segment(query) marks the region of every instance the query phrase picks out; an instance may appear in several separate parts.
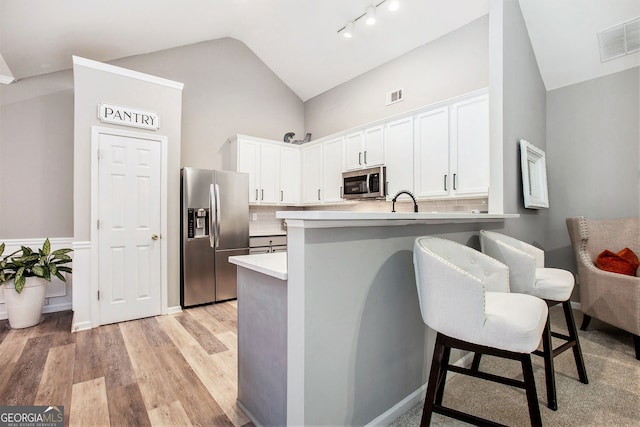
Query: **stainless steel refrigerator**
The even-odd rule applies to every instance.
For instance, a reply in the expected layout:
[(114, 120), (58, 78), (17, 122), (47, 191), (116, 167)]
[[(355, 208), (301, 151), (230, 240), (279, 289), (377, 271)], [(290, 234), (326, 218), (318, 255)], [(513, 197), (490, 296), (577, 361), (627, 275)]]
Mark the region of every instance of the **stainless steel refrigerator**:
[(181, 170), (181, 197), (182, 201), (181, 224), (182, 231), (181, 246), (181, 305), (185, 307), (237, 298), (237, 267), (227, 261), (230, 256), (249, 254), (249, 214), (248, 191), (249, 179), (248, 174), (224, 171), (198, 169), (186, 167)]

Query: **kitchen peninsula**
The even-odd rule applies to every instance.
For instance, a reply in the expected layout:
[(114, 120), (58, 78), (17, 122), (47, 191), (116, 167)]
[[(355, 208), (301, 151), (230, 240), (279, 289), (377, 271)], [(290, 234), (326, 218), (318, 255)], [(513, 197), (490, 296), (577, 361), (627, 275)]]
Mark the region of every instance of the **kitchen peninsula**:
[[(275, 216), (286, 221), (288, 230), (288, 253), (233, 257), (231, 261), (239, 266), (238, 277), (239, 403), (256, 424), (299, 425), (359, 425), (388, 423), (420, 401), (427, 378), (435, 334), (423, 324), (418, 303), (412, 259), (413, 240), (420, 235), (438, 235), (454, 240), (460, 240), (482, 227), (502, 226), (503, 221), (516, 215), (457, 213), (410, 213), (303, 211), (279, 211)], [(474, 247), (477, 242), (461, 241)]]

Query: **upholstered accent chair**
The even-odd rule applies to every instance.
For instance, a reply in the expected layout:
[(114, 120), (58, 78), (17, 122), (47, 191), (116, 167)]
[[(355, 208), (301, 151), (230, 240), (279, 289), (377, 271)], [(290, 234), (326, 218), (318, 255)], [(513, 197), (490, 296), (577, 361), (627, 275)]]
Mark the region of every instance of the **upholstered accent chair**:
[[(437, 333), (421, 424), (427, 427), (434, 412), (477, 425), (499, 425), (487, 420), (442, 405), (447, 372), (451, 371), (525, 389), (526, 393), (531, 424), (535, 426), (541, 425), (541, 418), (534, 380), (530, 353), (538, 347), (549, 311), (543, 300), (530, 295), (509, 293), (509, 271), (505, 265), (474, 249), (449, 240), (433, 237), (420, 237), (415, 240), (413, 256), (420, 309), (424, 322)], [(523, 371), (523, 381), (448, 364), (452, 347), (459, 349), (520, 361)]]
[(616, 252), (627, 247), (640, 257), (640, 218), (606, 219), (588, 219), (582, 216), (565, 219), (576, 258), (581, 308), (584, 315), (581, 329), (586, 330), (592, 317), (631, 333), (634, 341), (636, 359), (640, 360), (640, 277), (626, 275), (602, 270), (595, 266), (596, 257), (603, 251), (608, 250)]

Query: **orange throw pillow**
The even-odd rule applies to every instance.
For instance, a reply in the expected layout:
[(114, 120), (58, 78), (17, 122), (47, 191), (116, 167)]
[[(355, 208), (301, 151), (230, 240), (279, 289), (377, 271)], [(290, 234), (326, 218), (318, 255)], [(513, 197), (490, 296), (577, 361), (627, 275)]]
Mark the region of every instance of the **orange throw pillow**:
[(626, 275), (635, 276), (636, 270), (640, 265), (640, 262), (634, 252), (627, 248), (625, 248), (616, 254), (608, 250), (605, 250), (596, 257), (596, 266), (603, 270)]

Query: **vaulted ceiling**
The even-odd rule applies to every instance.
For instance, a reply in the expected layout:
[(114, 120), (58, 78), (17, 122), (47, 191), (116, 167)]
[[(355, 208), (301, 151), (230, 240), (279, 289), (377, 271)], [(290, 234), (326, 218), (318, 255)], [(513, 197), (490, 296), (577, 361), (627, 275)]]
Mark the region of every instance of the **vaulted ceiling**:
[[(488, 13), (490, 0), (400, 0), (400, 8), (392, 13), (387, 8), (389, 0), (262, 0), (111, 0), (102, 2), (90, 0), (0, 0), (0, 73), (19, 79), (71, 68), (71, 56), (76, 55), (103, 62), (222, 37), (232, 37), (246, 43), (302, 100), (306, 100), (462, 26)], [(640, 0), (519, 0), (546, 88), (552, 89), (640, 65), (640, 52), (602, 64), (599, 60), (597, 32), (640, 15)], [(353, 38), (347, 39), (337, 32), (348, 22), (360, 16), (371, 3), (378, 4), (376, 26), (366, 26), (363, 18), (356, 21)]]

